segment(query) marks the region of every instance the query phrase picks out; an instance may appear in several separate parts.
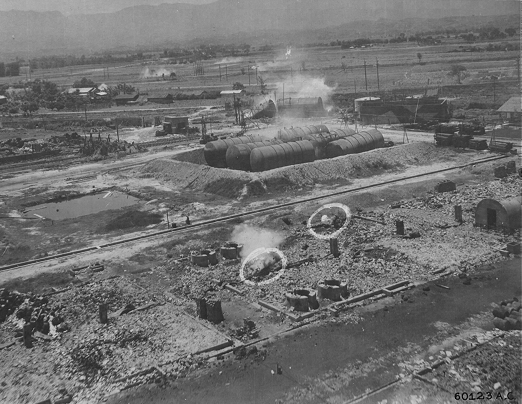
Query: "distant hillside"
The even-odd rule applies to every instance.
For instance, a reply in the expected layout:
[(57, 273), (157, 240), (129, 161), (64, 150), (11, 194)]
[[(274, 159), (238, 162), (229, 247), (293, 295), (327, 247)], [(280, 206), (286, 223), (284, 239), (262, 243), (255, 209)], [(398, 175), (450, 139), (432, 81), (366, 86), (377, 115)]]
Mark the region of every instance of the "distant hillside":
[[(167, 41), (179, 42), (202, 38), (228, 37), (237, 42), (243, 40), (243, 33), (253, 37), (257, 32), (286, 31), (318, 31), (340, 26), (339, 30), (354, 31), (365, 30), (368, 25), (377, 27), (381, 18), (395, 20), (467, 16), (520, 15), (520, 3), (516, 0), (323, 0), (219, 0), (205, 5), (169, 4), (135, 6), (114, 13), (65, 16), (57, 12), (40, 12), (14, 11), (0, 12), (0, 49), (4, 52), (20, 52), (25, 55), (32, 52), (59, 53), (81, 49), (85, 52), (121, 47), (130, 48), (153, 45)], [(419, 23), (414, 29), (423, 30), (424, 26)], [(363, 20), (378, 21), (369, 24)]]

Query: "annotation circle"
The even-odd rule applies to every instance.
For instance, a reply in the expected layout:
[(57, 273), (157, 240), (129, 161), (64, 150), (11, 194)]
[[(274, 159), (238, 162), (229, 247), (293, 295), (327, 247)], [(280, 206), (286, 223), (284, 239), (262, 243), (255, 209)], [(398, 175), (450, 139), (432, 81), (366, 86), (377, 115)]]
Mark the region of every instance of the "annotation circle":
[[(337, 203), (330, 203), (322, 206), (313, 213), (308, 220), (307, 225), (310, 234), (317, 238), (322, 240), (326, 240), (338, 237), (347, 227), (350, 221), (352, 215), (349, 207), (343, 204)], [(327, 234), (318, 234), (314, 229), (312, 225), (313, 219), (322, 211), (326, 209), (330, 209), (332, 208), (338, 208), (344, 211), (346, 216), (345, 220), (342, 226), (337, 230), (331, 233)], [(326, 214), (321, 217), (321, 222), (324, 223)]]
[[(249, 254), (242, 264), (240, 271), (240, 279), (246, 284), (250, 286), (263, 286), (274, 282), (282, 276), (286, 269), (287, 263), (287, 259), (285, 255), (279, 249), (275, 248), (258, 248)], [(245, 278), (245, 267), (249, 262), (254, 260), (260, 256), (268, 253), (275, 253), (280, 257), (282, 266), (280, 270), (272, 277), (268, 279), (264, 280), (260, 282), (255, 282)]]

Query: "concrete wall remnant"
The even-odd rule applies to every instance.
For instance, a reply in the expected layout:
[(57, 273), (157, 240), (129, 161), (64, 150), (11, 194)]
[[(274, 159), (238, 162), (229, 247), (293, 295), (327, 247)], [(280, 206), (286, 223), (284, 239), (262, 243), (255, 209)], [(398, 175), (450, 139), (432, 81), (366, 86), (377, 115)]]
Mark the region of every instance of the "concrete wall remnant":
[(516, 169), (516, 165), (515, 161), (510, 161), (510, 162), (500, 165), (494, 167), (494, 176), (497, 178), (502, 178), (506, 177), (511, 174), (515, 174), (517, 170)]
[(334, 279), (326, 280), (319, 283), (317, 287), (317, 295), (319, 299), (326, 299), (334, 301), (339, 301), (344, 299), (342, 298), (347, 298), (349, 294), (348, 291), (346, 282), (342, 282)]
[(224, 320), (223, 312), (222, 309), (221, 305), (221, 301), (217, 300), (206, 300), (207, 320), (215, 324), (218, 324)]
[(518, 229), (522, 228), (521, 220), (522, 218), (522, 197), (517, 197), (499, 201), (489, 198), (484, 199), (478, 203), (475, 212), (475, 225), (482, 227), (509, 230)]
[(456, 190), (456, 186), (455, 182), (448, 180), (440, 182), (435, 186), (435, 192), (441, 193), (454, 191)]
[(225, 259), (235, 259), (239, 258), (243, 247), (244, 246), (237, 243), (232, 242), (228, 242), (223, 246), (220, 248), (221, 256)]
[(287, 293), (285, 295), (288, 304), (296, 311), (307, 312), (311, 309), (314, 310), (319, 308), (319, 304), (317, 300), (317, 292), (304, 289), (297, 289)]

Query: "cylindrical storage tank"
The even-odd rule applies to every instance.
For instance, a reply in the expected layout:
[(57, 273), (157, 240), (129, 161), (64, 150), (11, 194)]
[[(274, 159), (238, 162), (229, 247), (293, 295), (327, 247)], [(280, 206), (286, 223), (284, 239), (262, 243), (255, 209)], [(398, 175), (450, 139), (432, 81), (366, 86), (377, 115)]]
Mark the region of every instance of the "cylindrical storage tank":
[(329, 133), (328, 128), (324, 125), (309, 125), (309, 126), (293, 128), (285, 128), (281, 130), (277, 137), (285, 142), (296, 141), (297, 139), (302, 140), (308, 135), (325, 133)]
[(330, 131), (330, 134), (332, 134), (338, 138), (342, 138), (353, 135), (356, 133), (355, 130), (354, 130), (350, 128), (346, 128), (342, 129), (334, 129)]
[(355, 134), (355, 131), (349, 130), (344, 131), (333, 131), (329, 133), (321, 133), (306, 135), (303, 140), (309, 140), (313, 144), (315, 151), (315, 155), (316, 160), (326, 158), (326, 146), (331, 142), (347, 136), (352, 132)]
[(384, 138), (382, 134), (379, 130), (375, 129), (369, 129), (363, 132), (367, 133), (372, 140), (373, 141), (372, 146), (367, 150), (372, 150), (378, 148), (383, 148), (384, 146)]
[(315, 153), (314, 148), (311, 142), (305, 139), (304, 141), (290, 142), (282, 144), (260, 147), (252, 150), (250, 157), (250, 165), (253, 171), (257, 172), (270, 170), (276, 168), (294, 164), (300, 164), (308, 162), (313, 162), (315, 158)]
[(381, 147), (384, 147), (384, 139), (382, 135), (378, 130), (370, 129), (370, 130), (352, 135), (329, 143), (326, 147), (326, 158), (332, 158), (349, 154), (359, 153)]
[(233, 145), (228, 148), (226, 154), (226, 161), (227, 167), (231, 169), (247, 171), (251, 171), (250, 162), (250, 155), (252, 150), (259, 147), (270, 146), (268, 145), (284, 143), (282, 141), (277, 139), (274, 139), (270, 141), (266, 141)]
[(229, 147), (234, 145), (241, 144), (249, 143), (258, 142), (265, 140), (261, 135), (247, 135), (249, 136), (244, 136), (214, 141), (207, 143), (204, 148), (204, 154), (205, 160), (207, 164), (213, 167), (220, 168), (226, 168), (226, 153)]

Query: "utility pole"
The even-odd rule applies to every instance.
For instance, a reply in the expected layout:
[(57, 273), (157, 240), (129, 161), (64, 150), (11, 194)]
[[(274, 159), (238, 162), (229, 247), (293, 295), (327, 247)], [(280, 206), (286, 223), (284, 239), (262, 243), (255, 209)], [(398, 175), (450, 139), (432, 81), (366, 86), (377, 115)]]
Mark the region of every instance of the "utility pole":
[(226, 64), (225, 69), (226, 82), (227, 80), (228, 82), (228, 67)]
[(356, 81), (354, 78), (354, 84), (355, 96), (357, 96), (357, 90)]
[(380, 87), (379, 74), (379, 65), (378, 60), (376, 57), (376, 61), (377, 77), (378, 91), (380, 91)]
[(493, 101), (495, 104), (496, 100), (496, 79), (494, 79), (493, 82), (493, 99), (494, 97)]
[(221, 82), (221, 65), (219, 65), (219, 78)]
[(365, 80), (365, 84), (366, 92), (368, 92), (367, 79), (367, 67), (366, 62), (364, 59), (364, 64)]
[(518, 87), (520, 90), (520, 58), (517, 57), (517, 63), (518, 79)]
[(250, 74), (250, 67), (251, 66), (247, 65), (248, 71), (249, 86), (251, 85)]

